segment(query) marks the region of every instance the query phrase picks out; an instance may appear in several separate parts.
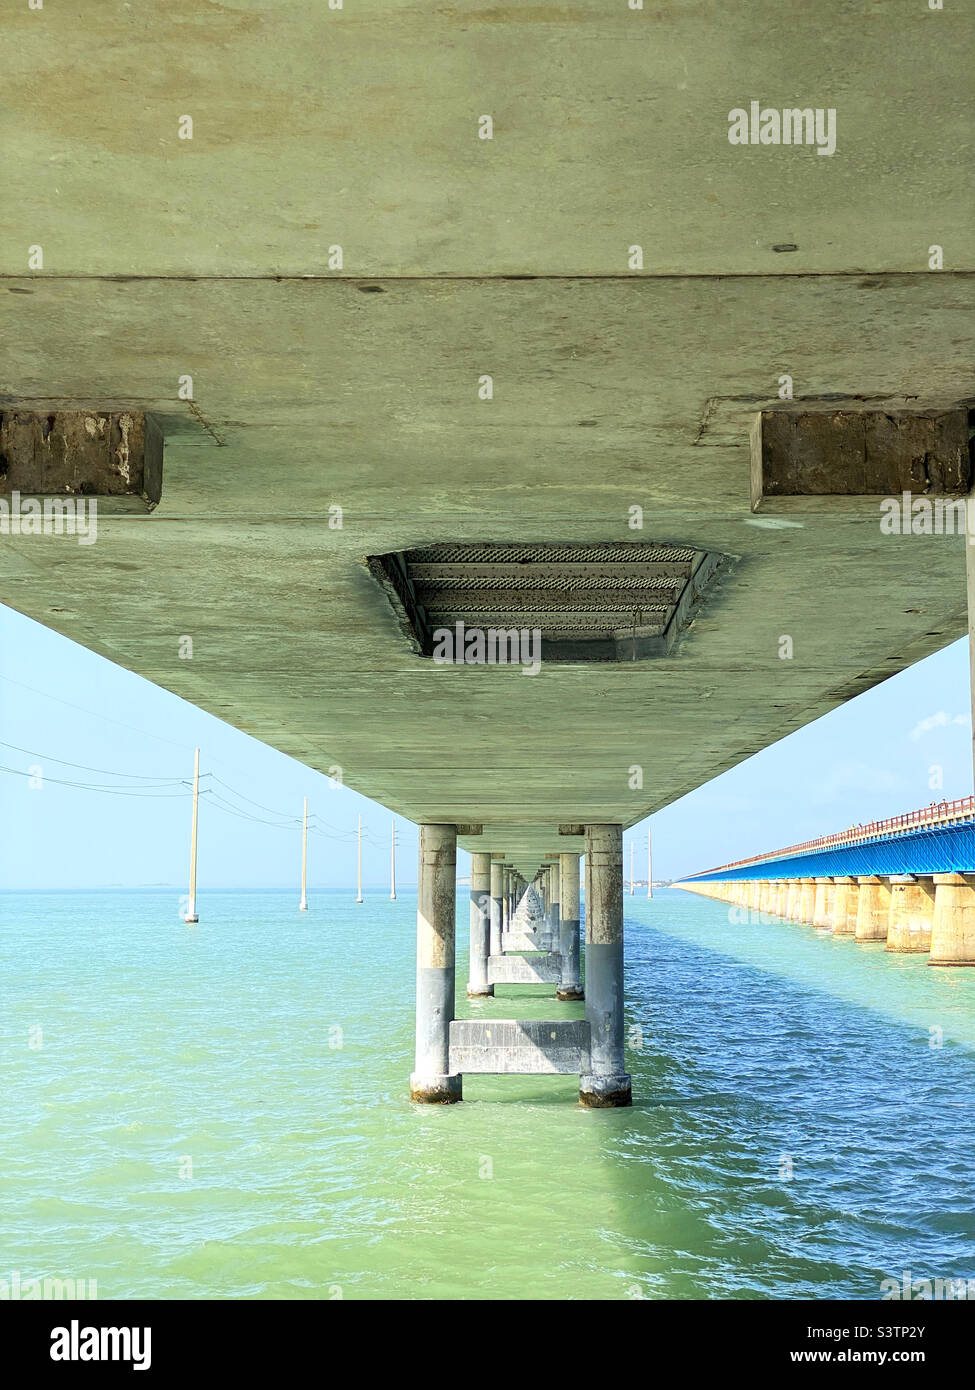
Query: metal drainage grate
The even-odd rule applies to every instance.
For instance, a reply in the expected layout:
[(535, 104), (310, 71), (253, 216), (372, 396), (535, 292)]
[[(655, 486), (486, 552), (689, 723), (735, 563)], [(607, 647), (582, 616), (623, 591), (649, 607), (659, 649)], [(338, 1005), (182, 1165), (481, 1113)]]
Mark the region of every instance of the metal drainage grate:
[(642, 542), (600, 544), (442, 544), (368, 557), (369, 569), (382, 586), (415, 652), (432, 657), (439, 629), (540, 630), (542, 660), (558, 662), (618, 662), (666, 656), (691, 621), (724, 557), (688, 547)]

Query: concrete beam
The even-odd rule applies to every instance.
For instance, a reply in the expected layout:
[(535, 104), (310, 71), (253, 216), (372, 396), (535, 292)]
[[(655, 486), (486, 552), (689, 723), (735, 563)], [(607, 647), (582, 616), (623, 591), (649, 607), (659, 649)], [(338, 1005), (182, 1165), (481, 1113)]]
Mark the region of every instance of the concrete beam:
[(487, 966), (488, 979), (491, 985), (502, 983), (558, 983), (561, 978), (561, 955), (551, 953), (533, 957), (513, 955), (490, 956)]
[(582, 1074), (589, 1066), (589, 1024), (584, 1020), (562, 1021), (455, 1020), (450, 1027), (450, 1064), (453, 1071), (460, 1073), (505, 1074)]
[(496, 954), (502, 954), (506, 952), (545, 952), (558, 948), (558, 943), (552, 933), (540, 931), (537, 933), (525, 932), (509, 932), (504, 934), (501, 939), (501, 950)]

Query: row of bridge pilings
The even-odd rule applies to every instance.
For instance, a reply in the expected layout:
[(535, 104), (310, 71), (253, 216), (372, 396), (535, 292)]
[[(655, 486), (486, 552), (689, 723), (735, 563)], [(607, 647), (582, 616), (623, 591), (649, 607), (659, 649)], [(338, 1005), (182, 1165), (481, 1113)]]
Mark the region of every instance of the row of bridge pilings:
[(705, 880), (679, 884), (684, 889), (731, 904), (748, 915), (741, 920), (782, 919), (864, 943), (884, 944), (888, 952), (927, 954), (930, 966), (975, 966), (975, 874), (941, 873), (931, 875), (879, 875), (839, 877)]

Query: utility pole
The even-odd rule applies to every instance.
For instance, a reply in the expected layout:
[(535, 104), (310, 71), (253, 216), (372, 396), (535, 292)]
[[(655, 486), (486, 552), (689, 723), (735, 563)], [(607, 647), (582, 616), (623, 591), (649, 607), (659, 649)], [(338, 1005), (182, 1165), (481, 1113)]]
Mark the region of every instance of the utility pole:
[(648, 822), (648, 836), (647, 840), (648, 860), (648, 865), (647, 898), (653, 898), (652, 885), (652, 856), (651, 829)]
[(197, 863), (199, 788), (199, 748), (195, 748), (193, 790), (189, 890), (187, 910), (184, 919), (184, 923), (191, 924), (199, 922), (196, 905)]
[(395, 854), (396, 844), (396, 838), (395, 819), (391, 823), (391, 888), (390, 899), (396, 901), (396, 858)]
[(301, 894), (299, 906), (299, 911), (307, 911), (307, 798), (303, 799), (302, 840)]
[(358, 818), (357, 843), (357, 896), (356, 901), (359, 905), (363, 903), (362, 888), (362, 832), (361, 813)]

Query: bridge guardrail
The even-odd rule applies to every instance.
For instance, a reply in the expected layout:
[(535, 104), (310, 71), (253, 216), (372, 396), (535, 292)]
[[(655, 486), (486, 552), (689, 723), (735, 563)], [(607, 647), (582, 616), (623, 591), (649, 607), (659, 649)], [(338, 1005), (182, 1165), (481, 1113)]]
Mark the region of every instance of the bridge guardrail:
[(919, 828), (955, 823), (975, 819), (975, 795), (950, 801), (934, 802), (923, 808), (866, 824), (860, 824), (845, 831), (836, 832), (781, 849), (730, 862), (703, 872), (709, 875), (812, 851), (843, 847), (885, 837), (905, 834)]

